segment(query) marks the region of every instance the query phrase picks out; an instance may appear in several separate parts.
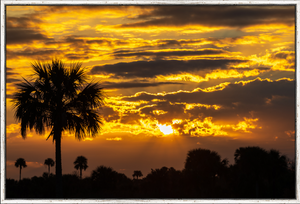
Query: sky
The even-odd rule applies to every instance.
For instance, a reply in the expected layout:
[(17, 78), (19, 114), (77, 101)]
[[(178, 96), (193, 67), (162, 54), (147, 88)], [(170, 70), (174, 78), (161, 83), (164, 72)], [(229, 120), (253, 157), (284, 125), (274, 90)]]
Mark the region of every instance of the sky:
[[(95, 137), (87, 137), (79, 142), (72, 133), (64, 132), (62, 139), (62, 174), (78, 173), (73, 164), (77, 156), (85, 156), (88, 160), (88, 168), (83, 173), (83, 177), (89, 176), (97, 166), (104, 165), (131, 178), (134, 170), (141, 170), (144, 176), (156, 169), (164, 166), (182, 170), (188, 151), (198, 148), (208, 149), (218, 152), (222, 159), (227, 158), (230, 164), (234, 164), (234, 151), (240, 147), (257, 146), (267, 149), (277, 149), (291, 160), (295, 159), (295, 6), (199, 6), (94, 6), (6, 6), (6, 178), (18, 179), (19, 169), (14, 166), (14, 162), (21, 157), (25, 159), (28, 167), (22, 170), (22, 178), (29, 178), (41, 175), (48, 170), (43, 161), (48, 158), (55, 158), (55, 145), (51, 139), (46, 140), (50, 132), (38, 136), (33, 130), (23, 139), (20, 133), (20, 123), (15, 119), (11, 98), (18, 90), (16, 85), (25, 79), (30, 80), (32, 72), (31, 64), (37, 60), (46, 62), (55, 58), (63, 60), (66, 64), (73, 62), (82, 62), (90, 81), (101, 82), (105, 96), (105, 103), (101, 111), (104, 123), (100, 134)], [(51, 172), (56, 172), (53, 166)]]

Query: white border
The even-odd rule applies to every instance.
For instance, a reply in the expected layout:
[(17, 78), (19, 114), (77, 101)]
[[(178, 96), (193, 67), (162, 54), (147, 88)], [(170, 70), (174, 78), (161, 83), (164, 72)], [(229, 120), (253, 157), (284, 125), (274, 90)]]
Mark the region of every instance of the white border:
[(295, 45), (296, 51), (296, 121), (299, 118), (298, 113), (300, 102), (300, 98), (298, 97), (300, 94), (299, 88), (300, 83), (298, 79), (300, 72), (298, 63), (300, 59), (299, 54), (299, 37), (300, 1), (296, 0), (291, 0), (287, 1), (283, 0), (279, 1), (267, 1), (269, 0), (261, 1), (221, 1), (209, 0), (205, 1), (191, 0), (157, 0), (153, 1), (149, 0), (111, 0), (107, 1), (103, 0), (98, 1), (96, 0), (76, 1), (72, 0), (61, 0), (43, 1), (39, 0), (25, 1), (17, 0), (13, 1), (9, 0), (1, 0), (1, 58), (0, 81), (1, 92), (0, 93), (0, 104), (1, 106), (0, 113), (1, 155), (1, 172), (0, 176), (1, 184), (1, 203), (300, 203), (300, 196), (299, 185), (300, 177), (299, 175), (300, 165), (298, 161), (299, 155), (298, 147), (300, 143), (298, 139), (300, 124), (296, 122), (296, 181), (297, 182), (296, 189), (296, 199), (287, 199), (283, 200), (275, 199), (262, 200), (248, 199), (219, 199), (215, 200), (211, 199), (196, 200), (192, 199), (144, 199), (123, 199), (113, 200), (109, 199), (97, 200), (85, 199), (77, 200), (67, 199), (61, 200), (57, 199), (49, 200), (29, 199), (25, 200), (19, 199), (5, 199), (5, 167), (6, 155), (5, 146), (6, 124), (5, 120), (6, 116), (6, 103), (5, 99), (6, 87), (6, 74), (5, 69), (6, 65), (5, 50), (5, 21), (6, 17), (5, 9), (6, 5), (14, 5), (18, 4), (25, 5), (27, 4), (38, 5), (62, 4), (67, 5), (85, 5), (89, 4), (106, 5), (120, 5), (124, 4), (129, 5), (155, 5), (170, 4), (175, 5), (192, 4), (203, 5), (207, 4), (212, 5), (240, 5), (244, 4), (251, 5), (266, 5), (270, 4), (275, 5), (289, 5), (287, 4), (296, 5), (296, 41)]

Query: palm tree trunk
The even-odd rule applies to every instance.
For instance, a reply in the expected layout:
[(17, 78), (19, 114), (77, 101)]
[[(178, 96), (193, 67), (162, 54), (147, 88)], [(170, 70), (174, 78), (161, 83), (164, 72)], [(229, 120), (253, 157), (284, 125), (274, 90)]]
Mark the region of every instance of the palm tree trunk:
[(21, 179), (21, 172), (22, 166), (20, 164), (20, 171), (19, 182)]
[(50, 176), (50, 165), (48, 165), (48, 173)]
[(63, 196), (62, 179), (62, 169), (61, 152), (61, 128), (59, 127), (54, 128), (56, 129), (54, 134), (56, 147), (56, 197), (58, 198), (62, 198)]
[(80, 168), (80, 179), (82, 179), (82, 168)]

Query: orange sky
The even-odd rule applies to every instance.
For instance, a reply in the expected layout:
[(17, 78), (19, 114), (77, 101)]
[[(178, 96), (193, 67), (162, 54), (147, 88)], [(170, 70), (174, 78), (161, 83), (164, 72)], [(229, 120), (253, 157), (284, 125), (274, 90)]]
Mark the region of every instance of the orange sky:
[(47, 157), (55, 158), (55, 147), (51, 140), (46, 141), (47, 135), (38, 135), (32, 131), (24, 141), (20, 134), (20, 126), (14, 118), (14, 112), (10, 99), (17, 90), (16, 86), (23, 78), (30, 79), (31, 69), (30, 63), (36, 60), (50, 60), (55, 57), (67, 62), (82, 61), (91, 80), (100, 81), (104, 88), (106, 96), (105, 105), (102, 110), (104, 122), (102, 133), (95, 138), (88, 138), (79, 142), (72, 134), (64, 133), (62, 141), (62, 152), (63, 174), (75, 172), (73, 164), (77, 156), (83, 155), (87, 158), (89, 167), (83, 176), (87, 176), (99, 165), (110, 166), (115, 170), (130, 177), (134, 170), (141, 170), (145, 177), (153, 169), (165, 166), (182, 170), (187, 152), (194, 148), (206, 148), (217, 152), (233, 164), (233, 155), (236, 148), (255, 145), (268, 149), (274, 148), (294, 160), (295, 153), (295, 6), (94, 6), (6, 6), (6, 95), (7, 101), (6, 126), (7, 177), (18, 179), (18, 170), (13, 163), (21, 156), (28, 162), (28, 167), (21, 172), (23, 177), (41, 176), (48, 168), (42, 164)]

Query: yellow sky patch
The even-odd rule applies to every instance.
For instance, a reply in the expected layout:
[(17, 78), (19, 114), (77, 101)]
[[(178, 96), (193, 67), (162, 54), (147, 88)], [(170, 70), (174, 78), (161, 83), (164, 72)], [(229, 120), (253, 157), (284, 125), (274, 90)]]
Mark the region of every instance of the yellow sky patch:
[(111, 141), (119, 141), (123, 139), (120, 137), (115, 137), (113, 138), (106, 138), (106, 140)]

